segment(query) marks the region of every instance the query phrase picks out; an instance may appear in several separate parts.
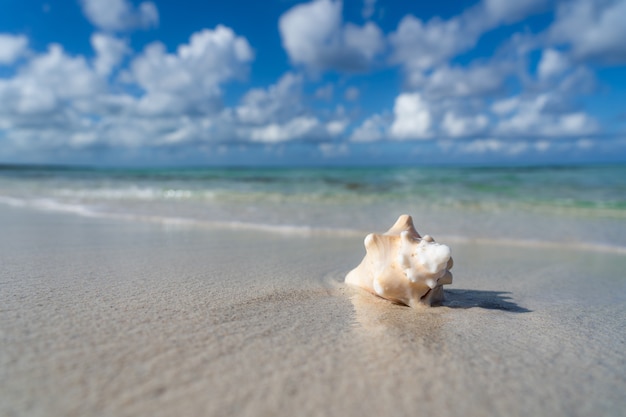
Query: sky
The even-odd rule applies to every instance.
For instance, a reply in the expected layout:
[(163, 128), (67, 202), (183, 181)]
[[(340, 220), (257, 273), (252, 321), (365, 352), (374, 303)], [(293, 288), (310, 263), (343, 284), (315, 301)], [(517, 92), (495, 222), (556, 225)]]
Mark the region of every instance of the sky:
[(212, 1), (208, 0), (2, 0), (0, 7), (0, 163), (24, 163), (137, 166), (152, 165), (364, 165), (626, 163), (626, 0), (482, 0), (478, 1), (318, 0), (303, 2), (284, 0)]

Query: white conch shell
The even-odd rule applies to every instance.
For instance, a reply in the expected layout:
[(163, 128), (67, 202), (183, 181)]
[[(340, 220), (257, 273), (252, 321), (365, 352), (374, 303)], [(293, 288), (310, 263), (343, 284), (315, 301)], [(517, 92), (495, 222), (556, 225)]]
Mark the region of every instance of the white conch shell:
[(365, 241), (366, 255), (360, 264), (346, 275), (345, 282), (362, 288), (383, 298), (413, 307), (428, 306), (441, 303), (444, 297), (443, 285), (452, 284), (452, 275), (449, 270), (453, 264), (449, 246), (433, 242), (433, 238), (427, 235), (421, 237), (415, 229), (410, 215), (402, 215), (390, 229), (382, 235), (372, 233), (366, 236)]

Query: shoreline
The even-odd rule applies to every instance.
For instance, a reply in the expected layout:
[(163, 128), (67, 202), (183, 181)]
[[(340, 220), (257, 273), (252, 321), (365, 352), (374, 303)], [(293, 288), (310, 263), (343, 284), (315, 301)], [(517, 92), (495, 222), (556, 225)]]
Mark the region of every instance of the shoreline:
[(453, 244), (454, 282), (447, 288), (445, 306), (416, 310), (396, 305), (344, 285), (343, 276), (363, 257), (362, 236), (291, 236), (258, 231), (184, 227), (0, 207), (4, 228), (0, 243), (0, 414), (44, 416), (207, 415), (319, 415), (374, 416), (392, 408), (399, 417), (417, 414), (485, 416), (620, 415), (626, 405), (623, 348), (626, 338), (622, 331), (626, 313), (626, 259), (619, 254), (467, 243)]
[[(357, 229), (307, 226), (255, 223), (240, 221), (214, 221), (180, 217), (171, 217), (152, 215), (129, 214), (97, 211), (84, 206), (74, 205), (66, 205), (54, 202), (46, 201), (35, 204), (4, 196), (0, 196), (0, 205), (16, 208), (24, 208), (42, 213), (64, 213), (89, 218), (107, 219), (128, 222), (141, 222), (176, 227), (198, 227), (208, 229), (261, 232), (290, 236), (351, 237), (365, 236), (371, 231)], [(626, 254), (626, 246), (615, 245), (596, 242), (562, 242), (556, 241), (490, 237), (470, 237), (444, 234), (436, 237), (438, 241), (456, 244), (503, 245), (517, 247), (559, 249), (577, 251), (589, 251), (622, 254)]]

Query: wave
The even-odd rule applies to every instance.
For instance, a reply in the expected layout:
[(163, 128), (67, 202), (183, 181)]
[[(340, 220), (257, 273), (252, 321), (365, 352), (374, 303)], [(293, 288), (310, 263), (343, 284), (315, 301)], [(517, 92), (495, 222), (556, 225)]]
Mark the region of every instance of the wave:
[[(186, 227), (248, 231), (271, 233), (283, 235), (313, 236), (364, 237), (369, 231), (358, 229), (286, 224), (276, 224), (230, 220), (211, 220), (151, 214), (143, 214), (124, 212), (107, 211), (99, 207), (82, 204), (62, 202), (49, 198), (39, 198), (27, 199), (5, 196), (0, 196), (0, 204), (22, 208), (30, 208), (35, 210), (67, 213), (85, 217), (114, 219), (124, 221), (154, 223), (172, 227)], [(444, 235), (437, 237), (440, 241), (448, 243), (515, 247), (532, 248), (544, 248), (554, 250), (565, 250), (586, 251), (621, 254), (626, 254), (626, 247), (622, 246), (591, 242), (564, 242), (508, 238), (470, 237), (458, 235)]]
[(339, 235), (344, 236), (361, 235), (362, 231), (356, 229), (315, 227), (306, 225), (283, 225), (227, 220), (207, 220), (172, 216), (152, 215), (106, 211), (87, 205), (61, 202), (47, 198), (23, 199), (12, 197), (0, 196), (0, 203), (15, 207), (24, 207), (38, 210), (69, 213), (86, 217), (107, 218), (131, 221), (139, 221), (176, 226), (190, 226), (239, 230), (257, 231), (284, 234), (307, 235)]

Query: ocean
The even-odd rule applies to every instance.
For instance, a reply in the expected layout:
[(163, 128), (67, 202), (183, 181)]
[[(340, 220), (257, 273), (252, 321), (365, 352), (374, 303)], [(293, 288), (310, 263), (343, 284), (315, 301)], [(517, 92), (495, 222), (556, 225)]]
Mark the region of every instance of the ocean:
[(261, 230), (304, 236), (315, 234), (360, 234), (384, 231), (393, 224), (399, 214), (411, 214), (419, 233), (429, 234), (441, 241), (500, 241), (507, 244), (530, 245), (565, 245), (582, 249), (626, 252), (626, 166), (481, 167), (303, 168), (232, 168), (116, 169), (16, 166), (0, 166), (0, 204), (95, 217), (110, 217), (136, 221), (158, 222), (169, 227), (212, 227)]

